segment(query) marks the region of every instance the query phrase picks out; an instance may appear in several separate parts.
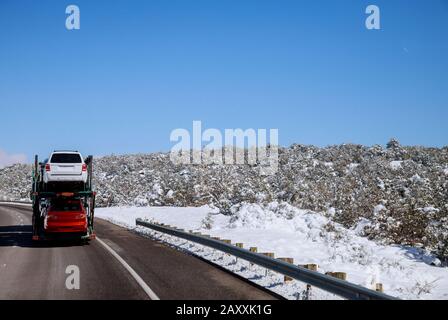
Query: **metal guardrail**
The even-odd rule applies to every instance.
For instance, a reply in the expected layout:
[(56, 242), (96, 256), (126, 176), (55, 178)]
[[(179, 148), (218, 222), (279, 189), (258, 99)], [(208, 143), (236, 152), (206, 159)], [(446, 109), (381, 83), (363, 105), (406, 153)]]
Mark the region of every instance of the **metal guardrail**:
[(31, 206), (32, 202), (28, 201), (22, 201), (10, 200), (12, 201), (4, 200), (0, 200), (0, 203), (4, 203), (19, 204), (30, 204)]
[(383, 293), (374, 291), (358, 285), (297, 266), (256, 253), (204, 236), (188, 233), (174, 228), (152, 223), (137, 219), (136, 224), (144, 227), (203, 245), (232, 255), (265, 268), (292, 278), (344, 298), (351, 300), (399, 300)]

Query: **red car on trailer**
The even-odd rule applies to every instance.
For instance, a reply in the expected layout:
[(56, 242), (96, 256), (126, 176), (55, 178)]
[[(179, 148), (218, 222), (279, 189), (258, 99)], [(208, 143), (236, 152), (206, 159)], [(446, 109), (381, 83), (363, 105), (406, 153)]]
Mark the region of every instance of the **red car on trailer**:
[(88, 229), (87, 213), (80, 199), (72, 199), (68, 200), (62, 199), (54, 199), (51, 204), (44, 219), (44, 231), (47, 233), (87, 233)]

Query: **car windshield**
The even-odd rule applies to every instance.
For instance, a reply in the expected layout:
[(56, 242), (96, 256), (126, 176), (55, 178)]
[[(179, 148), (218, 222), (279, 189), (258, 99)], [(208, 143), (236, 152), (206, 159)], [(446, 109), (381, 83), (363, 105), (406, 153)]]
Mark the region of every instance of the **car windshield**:
[(51, 211), (80, 211), (81, 209), (80, 202), (78, 201), (53, 201), (51, 205)]
[(82, 161), (81, 156), (78, 154), (72, 154), (56, 153), (58, 154), (53, 154), (53, 155), (50, 162), (53, 163), (81, 163)]

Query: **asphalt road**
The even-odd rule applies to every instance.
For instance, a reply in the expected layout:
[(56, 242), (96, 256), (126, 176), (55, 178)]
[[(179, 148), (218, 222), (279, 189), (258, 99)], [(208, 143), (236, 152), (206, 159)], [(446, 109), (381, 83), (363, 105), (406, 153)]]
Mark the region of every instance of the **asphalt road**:
[[(53, 242), (42, 244), (35, 244), (31, 239), (31, 209), (24, 207), (0, 204), (0, 300), (18, 299), (99, 300), (151, 299), (148, 294), (125, 267), (99, 241), (95, 240), (86, 245), (70, 242)], [(267, 300), (276, 299), (273, 295), (233, 275), (199, 259), (185, 254), (169, 247), (97, 218), (95, 224), (97, 236), (125, 261), (149, 288), (162, 300)], [(66, 274), (67, 266), (78, 266), (80, 274), (80, 290), (69, 290), (66, 286), (66, 281), (70, 274)]]

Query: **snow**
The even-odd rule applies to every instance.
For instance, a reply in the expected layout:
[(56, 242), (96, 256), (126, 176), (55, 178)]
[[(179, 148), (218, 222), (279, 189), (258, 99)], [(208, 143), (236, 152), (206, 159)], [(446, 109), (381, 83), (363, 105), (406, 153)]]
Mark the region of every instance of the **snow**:
[(411, 181), (414, 183), (424, 183), (425, 181), (425, 179), (424, 179), (417, 174), (415, 174), (415, 175), (411, 177)]
[(363, 218), (361, 218), (352, 230), (354, 231), (356, 235), (363, 236), (364, 236), (364, 232), (366, 227), (368, 227), (372, 225), (372, 223), (369, 219)]
[(432, 206), (430, 206), (422, 208), (422, 211), (425, 213), (429, 214), (439, 212), (440, 210)]
[(140, 207), (144, 207), (149, 205), (149, 203), (147, 199), (141, 196), (139, 196), (135, 198), (134, 203), (135, 205)]
[(385, 184), (383, 180), (379, 178), (377, 179), (378, 183), (377, 185), (381, 190), (385, 190)]
[(334, 217), (336, 214), (336, 209), (332, 207), (330, 207), (327, 211), (327, 215), (330, 217)]
[(351, 172), (353, 171), (361, 165), (358, 163), (349, 163), (351, 164), (347, 165), (347, 172)]
[(174, 194), (174, 191), (173, 190), (169, 190), (166, 194), (166, 197), (169, 198), (173, 198)]
[[(161, 207), (118, 207), (97, 209), (96, 216), (110, 221), (116, 224), (145, 233), (149, 233), (156, 238), (203, 257), (264, 286), (290, 299), (300, 299), (305, 286), (301, 283), (283, 284), (280, 276), (257, 267), (251, 267), (248, 263), (189, 242), (140, 228), (136, 228), (135, 221), (138, 217), (226, 239), (231, 239), (233, 243), (239, 242), (244, 243), (245, 247), (258, 247), (259, 252), (274, 252), (276, 257), (292, 257), (295, 264), (318, 263), (320, 272), (338, 271), (348, 273), (348, 281), (371, 288), (378, 282), (384, 283), (385, 293), (405, 299), (448, 299), (448, 267), (440, 267), (440, 261), (422, 249), (399, 246), (388, 246), (379, 244), (360, 236), (364, 227), (370, 223), (367, 219), (360, 221), (355, 228), (349, 230), (331, 221), (324, 215), (307, 210), (302, 210), (285, 203), (272, 202), (266, 205), (252, 204), (242, 204), (231, 208), (232, 216), (226, 216), (207, 206), (197, 208)], [(334, 296), (315, 290), (314, 299), (334, 299)]]
[(380, 204), (374, 207), (374, 214), (375, 216), (379, 214), (384, 210), (386, 210), (386, 207), (384, 205)]
[(390, 162), (390, 166), (393, 170), (397, 170), (403, 167), (402, 166), (403, 161), (392, 161)]
[(115, 224), (123, 226), (132, 229), (136, 227), (136, 219), (153, 219), (159, 222), (191, 230), (196, 229), (202, 224), (202, 221), (208, 213), (212, 211), (208, 206), (198, 208), (192, 207), (186, 208), (164, 207), (123, 207), (97, 208), (95, 211), (95, 216), (109, 221)]
[(333, 162), (325, 162), (323, 163), (325, 167), (329, 168), (333, 168), (334, 165)]

